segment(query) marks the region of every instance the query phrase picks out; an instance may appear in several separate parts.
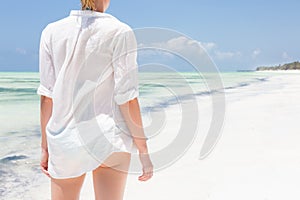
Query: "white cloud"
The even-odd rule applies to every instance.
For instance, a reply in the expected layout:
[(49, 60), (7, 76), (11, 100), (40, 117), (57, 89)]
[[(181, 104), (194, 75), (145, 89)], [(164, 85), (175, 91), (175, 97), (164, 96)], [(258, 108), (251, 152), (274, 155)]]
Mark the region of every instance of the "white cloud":
[(288, 54), (287, 52), (283, 52), (282, 54), (282, 58), (286, 60), (290, 59), (291, 58)]
[(202, 42), (199, 43), (207, 50), (205, 51), (209, 51), (217, 47), (217, 45), (215, 43), (211, 42), (206, 42), (208, 43)]
[(22, 55), (26, 55), (27, 53), (27, 51), (25, 49), (18, 47), (16, 48), (16, 52)]
[[(202, 43), (196, 40), (193, 40), (183, 36), (179, 36), (181, 37), (176, 37), (169, 40), (165, 42), (147, 44), (141, 43), (138, 46), (139, 49), (150, 47), (154, 52), (153, 48), (157, 48), (157, 52), (160, 52), (161, 55), (169, 56), (170, 57), (173, 53), (173, 55), (178, 54), (181, 56), (189, 56), (187, 57), (193, 56), (206, 55), (206, 50), (210, 50), (216, 46), (214, 43)], [(149, 55), (154, 54), (149, 52), (148, 51)]]
[[(176, 37), (169, 40), (165, 42), (157, 43), (145, 44), (141, 43), (137, 46), (140, 48), (148, 48), (146, 47), (154, 48), (158, 48), (156, 53), (158, 53), (163, 56), (168, 56), (168, 57), (172, 56), (172, 52), (175, 53), (180, 54), (180, 56), (191, 58), (196, 60), (200, 60), (202, 59), (207, 61), (209, 58), (208, 53), (212, 59), (225, 60), (230, 60), (240, 58), (243, 54), (239, 51), (222, 51), (218, 49), (218, 45), (213, 42), (202, 42), (195, 40), (193, 40), (183, 36), (179, 36), (181, 37)], [(152, 53), (146, 51), (141, 54), (150, 56), (155, 55), (151, 49)], [(258, 50), (254, 53), (258, 55), (261, 52)], [(165, 49), (167, 51), (161, 51)]]
[(261, 50), (259, 49), (255, 49), (252, 53), (252, 58), (254, 59), (261, 54)]
[(205, 51), (201, 45), (201, 43), (195, 40), (192, 40), (188, 38), (182, 36), (180, 37), (171, 39), (164, 44), (163, 43), (163, 47), (169, 50), (177, 52), (184, 55), (197, 54), (201, 54), (205, 53)]
[(236, 57), (240, 57), (242, 54), (242, 53), (238, 51), (237, 52), (227, 51), (229, 52), (224, 52), (217, 50), (214, 53), (214, 57), (221, 60), (228, 59), (232, 59)]

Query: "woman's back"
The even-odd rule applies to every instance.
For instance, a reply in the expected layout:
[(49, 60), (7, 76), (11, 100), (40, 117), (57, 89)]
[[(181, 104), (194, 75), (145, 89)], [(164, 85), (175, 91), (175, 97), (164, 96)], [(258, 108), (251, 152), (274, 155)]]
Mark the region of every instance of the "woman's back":
[[(70, 16), (48, 25), (42, 33), (40, 51), (40, 69), (41, 83), (37, 93), (51, 97), (53, 101), (52, 115), (46, 127), (49, 145), (49, 152), (52, 152), (52, 163), (49, 167), (49, 172), (58, 177), (63, 176), (75, 176), (86, 170), (72, 167), (80, 162), (91, 163), (84, 166), (90, 169), (94, 167), (116, 148), (129, 152), (136, 152), (136, 148), (133, 144), (124, 120), (117, 105), (124, 103), (138, 96), (138, 85), (136, 55), (136, 43), (134, 35), (130, 27), (109, 14), (97, 12), (79, 11), (71, 11)], [(58, 168), (60, 162), (65, 162), (63, 170)], [(83, 157), (74, 160), (74, 156)], [(128, 133), (121, 134), (122, 130)], [(58, 152), (64, 152), (63, 156)], [(73, 161), (67, 162), (68, 158)]]

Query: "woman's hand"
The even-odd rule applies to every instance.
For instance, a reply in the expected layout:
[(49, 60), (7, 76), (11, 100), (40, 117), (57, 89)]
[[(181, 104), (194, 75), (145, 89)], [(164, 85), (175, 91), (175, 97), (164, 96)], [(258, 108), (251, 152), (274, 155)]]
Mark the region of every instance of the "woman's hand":
[(51, 178), (49, 173), (48, 170), (48, 159), (49, 155), (47, 150), (43, 148), (42, 147), (41, 158), (40, 165), (43, 173), (45, 174), (50, 178)]
[(142, 165), (143, 173), (142, 175), (138, 177), (138, 180), (141, 181), (146, 181), (150, 179), (153, 175), (153, 165), (151, 161), (150, 157), (148, 153), (139, 153), (139, 157)]

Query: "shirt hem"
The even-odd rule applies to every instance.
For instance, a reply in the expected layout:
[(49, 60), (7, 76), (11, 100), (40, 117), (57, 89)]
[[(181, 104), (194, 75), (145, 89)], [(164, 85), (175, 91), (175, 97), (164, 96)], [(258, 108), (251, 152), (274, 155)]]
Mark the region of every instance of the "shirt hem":
[[(52, 175), (54, 174), (50, 171), (48, 171), (50, 176), (52, 177), (50, 178), (61, 179), (76, 178), (82, 176), (84, 174), (91, 172), (101, 166), (104, 162), (100, 163), (98, 163), (94, 165), (93, 166), (86, 169), (79, 173), (75, 173), (74, 175), (66, 176), (62, 176)], [(103, 160), (105, 160), (112, 154), (116, 152), (124, 152), (132, 154), (132, 152), (127, 150), (114, 150), (110, 152)], [(94, 157), (93, 160), (95, 160)]]

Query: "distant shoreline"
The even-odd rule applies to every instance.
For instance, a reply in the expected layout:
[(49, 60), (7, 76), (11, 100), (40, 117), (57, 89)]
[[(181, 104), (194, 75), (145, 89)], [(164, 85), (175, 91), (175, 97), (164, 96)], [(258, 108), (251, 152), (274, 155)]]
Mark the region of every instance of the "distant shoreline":
[(266, 72), (269, 73), (300, 73), (300, 69), (296, 69), (294, 70), (264, 70), (254, 71), (260, 73)]
[(300, 70), (300, 63), (299, 61), (295, 61), (295, 62), (285, 64), (276, 66), (264, 66), (258, 67), (257, 66), (256, 71), (285, 71), (289, 70), (287, 71), (294, 70)]

